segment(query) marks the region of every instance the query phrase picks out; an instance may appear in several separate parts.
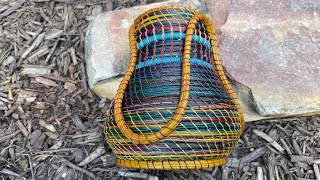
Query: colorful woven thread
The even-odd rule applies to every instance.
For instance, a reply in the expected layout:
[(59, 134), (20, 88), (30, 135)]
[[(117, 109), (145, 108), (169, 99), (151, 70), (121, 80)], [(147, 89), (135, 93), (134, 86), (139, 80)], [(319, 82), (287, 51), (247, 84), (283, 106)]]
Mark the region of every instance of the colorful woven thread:
[(117, 157), (117, 165), (125, 167), (151, 169), (194, 169), (205, 168), (223, 165), (227, 162), (227, 157), (235, 147), (244, 127), (243, 113), (237, 99), (228, 82), (221, 65), (217, 42), (213, 26), (207, 17), (188, 8), (177, 6), (167, 6), (149, 10), (138, 17), (131, 28), (129, 33), (131, 53), (130, 64), (121, 83), (112, 108), (108, 114), (105, 129), (106, 138), (107, 142)]

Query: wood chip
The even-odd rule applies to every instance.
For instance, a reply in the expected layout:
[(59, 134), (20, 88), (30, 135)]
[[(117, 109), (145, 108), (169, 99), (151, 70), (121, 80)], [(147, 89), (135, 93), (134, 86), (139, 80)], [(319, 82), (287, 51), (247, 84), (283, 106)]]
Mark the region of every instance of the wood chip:
[(8, 135), (2, 136), (0, 136), (0, 143), (7, 140), (12, 138), (13, 137), (14, 137), (22, 131), (20, 130), (16, 131), (15, 132)]
[(38, 110), (42, 110), (46, 109), (46, 103), (44, 102), (36, 102), (34, 106), (33, 107)]
[(228, 160), (227, 164), (224, 165), (228, 167), (238, 168), (240, 165), (240, 163), (238, 159), (236, 158), (228, 158)]
[(86, 128), (79, 116), (75, 115), (74, 115), (72, 116), (71, 117), (71, 118), (78, 129), (82, 129), (80, 130), (84, 131), (86, 130)]
[(29, 102), (27, 103), (34, 102), (39, 94), (37, 92), (24, 90), (20, 89), (17, 93), (17, 101), (20, 105), (21, 104), (24, 102)]
[(73, 47), (72, 46), (69, 50), (73, 64), (75, 65), (79, 64), (78, 63), (76, 55), (75, 48)]
[(302, 155), (303, 155), (302, 151), (300, 147), (300, 146), (296, 140), (297, 139), (292, 139), (292, 144), (294, 149), (297, 154)]
[(257, 173), (256, 180), (264, 180), (264, 177), (262, 167), (257, 167)]
[(43, 46), (45, 47), (42, 47), (38, 50), (32, 54), (26, 59), (29, 63), (33, 63), (35, 62), (40, 58), (45, 55), (49, 53), (49, 48), (47, 46)]
[(54, 133), (56, 132), (56, 131), (55, 127), (51, 124), (47, 124), (44, 120), (40, 120), (39, 123), (41, 126)]
[(113, 9), (113, 2), (111, 1), (106, 1), (106, 12), (114, 10)]
[(53, 46), (50, 51), (45, 60), (45, 64), (47, 64), (50, 60), (50, 59), (55, 51), (57, 46), (59, 42), (59, 38), (58, 40), (56, 40)]
[(320, 174), (319, 165), (315, 164), (313, 164), (313, 169), (317, 180), (320, 180)]
[(141, 179), (154, 180), (158, 180), (160, 179), (156, 176), (151, 175), (144, 173), (128, 172), (119, 171), (118, 174), (121, 176), (129, 178), (137, 178)]
[(221, 180), (228, 180), (229, 178), (228, 179), (229, 168), (225, 166), (224, 167), (223, 165), (222, 170)]
[(288, 154), (291, 155), (292, 155), (292, 153), (289, 147), (286, 142), (283, 138), (280, 138), (280, 141), (283, 146)]
[(57, 29), (53, 30), (51, 33), (47, 34), (46, 34), (44, 39), (47, 40), (55, 39), (59, 37), (63, 34), (63, 30)]
[(311, 162), (316, 164), (320, 164), (320, 159), (315, 159), (317, 160), (312, 160)]
[(284, 150), (280, 145), (269, 136), (263, 132), (258, 130), (254, 129), (253, 132), (260, 137), (264, 139), (268, 142), (275, 148), (280, 152), (282, 153)]
[(268, 180), (274, 180), (275, 178), (275, 168), (274, 170), (275, 166), (275, 156), (274, 154), (270, 154), (268, 157), (268, 162), (267, 160), (268, 164), (268, 169), (267, 167), (268, 171)]
[(59, 135), (57, 133), (49, 132), (50, 131), (44, 133), (49, 137), (49, 138), (57, 140), (59, 139)]
[(29, 133), (25, 126), (24, 126), (19, 119), (18, 121), (17, 119), (16, 124), (26, 138), (27, 137), (29, 136)]
[(18, 0), (16, 4), (13, 6), (9, 8), (4, 12), (0, 14), (0, 20), (5, 17), (9, 15), (18, 9), (22, 7), (21, 6), (25, 3), (25, 0)]
[(308, 156), (296, 155), (291, 155), (290, 158), (291, 158), (291, 162), (308, 162), (313, 160), (313, 157), (312, 156)]
[(69, 93), (73, 92), (76, 88), (75, 84), (70, 82), (66, 82), (64, 86), (64, 90), (65, 88)]
[(36, 130), (32, 132), (31, 135), (31, 139), (30, 143), (32, 148), (39, 149), (43, 148), (43, 146), (42, 146), (44, 142), (45, 138), (46, 140), (46, 135), (39, 130)]
[(59, 85), (54, 81), (46, 78), (40, 77), (36, 77), (35, 80), (36, 81), (44, 85), (49, 86), (56, 87)]
[(314, 136), (312, 135), (314, 134), (301, 127), (297, 126), (296, 127), (300, 132), (310, 136)]
[(54, 150), (61, 149), (59, 148), (63, 145), (63, 141), (61, 140), (60, 140), (56, 141), (56, 143), (54, 145), (49, 148), (50, 149)]
[(95, 175), (92, 173), (82, 168), (75, 165), (67, 160), (63, 158), (61, 160), (68, 166), (81, 172), (85, 174), (94, 179), (96, 179)]
[(241, 160), (241, 164), (248, 162), (250, 162), (258, 158), (264, 154), (265, 154), (266, 150), (266, 149), (264, 146), (263, 148), (259, 148), (243, 157)]
[(51, 70), (51, 68), (45, 67), (23, 67), (20, 74), (23, 75), (27, 75), (31, 77), (37, 76), (48, 75), (50, 74)]
[(12, 114), (20, 105), (21, 104), (16, 104), (14, 105), (10, 108), (9, 109), (4, 115), (4, 117), (6, 117)]
[(82, 166), (83, 166), (88, 164), (94, 160), (98, 157), (105, 153), (105, 148), (102, 146), (99, 147), (86, 158), (77, 165)]
[(3, 61), (2, 65), (5, 66), (9, 65), (17, 60), (16, 59), (14, 56), (10, 56), (5, 60)]
[(5, 5), (0, 8), (0, 13), (1, 13), (7, 10), (8, 8), (9, 10), (9, 6), (7, 5)]
[(14, 172), (8, 169), (4, 168), (0, 170), (0, 175), (1, 173), (5, 174), (17, 177), (21, 177), (21, 175)]
[(33, 50), (40, 45), (43, 41), (45, 34), (43, 33), (41, 34), (40, 34), (30, 47), (25, 50), (21, 56), (21, 59), (25, 59), (32, 51)]

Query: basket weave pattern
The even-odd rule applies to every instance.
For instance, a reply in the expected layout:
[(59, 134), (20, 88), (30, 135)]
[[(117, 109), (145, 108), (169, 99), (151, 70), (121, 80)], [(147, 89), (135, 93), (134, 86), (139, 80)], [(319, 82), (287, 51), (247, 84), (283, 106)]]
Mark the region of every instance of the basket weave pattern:
[(167, 6), (149, 10), (138, 17), (132, 26), (129, 33), (131, 53), (129, 66), (121, 83), (114, 102), (106, 121), (105, 132), (107, 142), (117, 157), (117, 165), (125, 167), (151, 169), (194, 169), (205, 168), (223, 165), (227, 162), (227, 157), (235, 147), (244, 127), (244, 120), (242, 111), (237, 99), (228, 82), (222, 67), (218, 50), (218, 46), (214, 28), (207, 17), (188, 8), (177, 6)]

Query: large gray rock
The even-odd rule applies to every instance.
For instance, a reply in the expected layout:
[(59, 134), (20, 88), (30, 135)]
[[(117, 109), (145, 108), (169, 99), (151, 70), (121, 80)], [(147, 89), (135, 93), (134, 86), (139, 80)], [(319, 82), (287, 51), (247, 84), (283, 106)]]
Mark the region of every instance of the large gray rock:
[(263, 117), (286, 116), (301, 114), (311, 114), (320, 112), (320, 15), (320, 1), (316, 0), (301, 1), (293, 0), (274, 0), (270, 1), (260, 0), (243, 0), (239, 1), (233, 1), (229, 8), (228, 17), (227, 21), (221, 28), (222, 34), (220, 50), (224, 65), (228, 73), (233, 77), (238, 94), (244, 107), (245, 111), (255, 110), (257, 113), (250, 115), (249, 118), (255, 120)]
[(233, 0), (205, 0), (205, 1), (208, 11), (209, 16), (212, 22), (215, 27), (216, 30), (219, 34), (220, 28), (223, 24), (224, 25), (228, 17), (228, 12), (229, 12), (232, 1)]
[(89, 80), (89, 86), (99, 95), (106, 98), (111, 99), (115, 96), (116, 92), (121, 80), (121, 76), (125, 71), (129, 63), (129, 57), (130, 53), (128, 33), (130, 27), (133, 23), (134, 19), (144, 12), (152, 8), (167, 5), (179, 5), (192, 8), (202, 13), (207, 13), (207, 9), (203, 0), (172, 0), (159, 3), (155, 3), (143, 6), (139, 6), (116, 11), (112, 11), (98, 15), (93, 21), (88, 28), (85, 40), (85, 57), (87, 65), (87, 72)]

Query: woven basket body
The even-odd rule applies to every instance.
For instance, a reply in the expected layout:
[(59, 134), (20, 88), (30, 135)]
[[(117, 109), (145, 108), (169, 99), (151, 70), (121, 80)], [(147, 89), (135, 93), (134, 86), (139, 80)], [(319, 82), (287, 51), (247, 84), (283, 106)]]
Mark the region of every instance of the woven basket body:
[(151, 169), (194, 169), (205, 168), (223, 165), (227, 162), (227, 157), (235, 147), (244, 126), (244, 121), (241, 108), (228, 82), (221, 66), (215, 33), (210, 21), (206, 16), (198, 13), (191, 9), (177, 6), (168, 6), (149, 10), (136, 19), (129, 33), (131, 52), (130, 64), (120, 86), (112, 108), (108, 114), (105, 129), (106, 138), (107, 142), (117, 157), (117, 165), (125, 167)]

